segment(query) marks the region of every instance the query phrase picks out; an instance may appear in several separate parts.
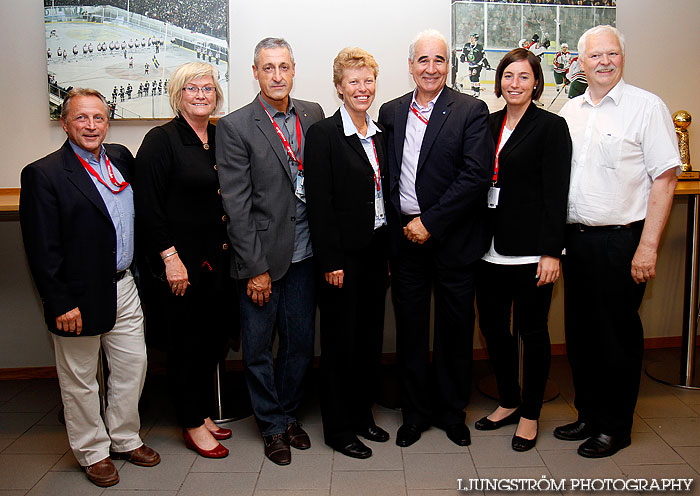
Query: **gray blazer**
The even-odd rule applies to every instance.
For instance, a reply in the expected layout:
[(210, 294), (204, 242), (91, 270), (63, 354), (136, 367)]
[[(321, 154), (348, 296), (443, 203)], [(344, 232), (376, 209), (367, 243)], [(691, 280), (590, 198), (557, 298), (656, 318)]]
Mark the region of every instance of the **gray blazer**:
[[(228, 218), (228, 233), (232, 243), (231, 277), (242, 280), (259, 275), (267, 271), (274, 282), (285, 275), (291, 263), (293, 253), (296, 219), (295, 188), (284, 147), (257, 97), (253, 102), (218, 120), (216, 138), (216, 160), (223, 202)], [(323, 109), (316, 103), (293, 99), (294, 105), (299, 116), (303, 134), (314, 123), (324, 118)]]

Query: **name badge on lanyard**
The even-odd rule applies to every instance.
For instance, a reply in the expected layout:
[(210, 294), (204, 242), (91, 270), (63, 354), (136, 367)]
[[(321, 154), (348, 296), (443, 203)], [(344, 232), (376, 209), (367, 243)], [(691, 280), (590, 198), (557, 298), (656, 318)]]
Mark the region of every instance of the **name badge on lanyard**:
[[(287, 139), (278, 125), (262, 103), (260, 100), (261, 105), (268, 116), (287, 153), (292, 160), (293, 161), (298, 164), (298, 170), (296, 182), (295, 194), (298, 199), (306, 204), (305, 193), (303, 166), (301, 159), (298, 159)], [(299, 144), (299, 151), (301, 148), (301, 138), (302, 138), (300, 122), (298, 115), (296, 115), (296, 131), (297, 141)]]
[(492, 185), (489, 189), (487, 199), (487, 204), (488, 208), (497, 208), (499, 202), (500, 188), (496, 186), (498, 178), (499, 166), (499, 157), (501, 149), (501, 143), (503, 132), (505, 126), (507, 115), (504, 118), (498, 141), (496, 148), (494, 173), (492, 179)]

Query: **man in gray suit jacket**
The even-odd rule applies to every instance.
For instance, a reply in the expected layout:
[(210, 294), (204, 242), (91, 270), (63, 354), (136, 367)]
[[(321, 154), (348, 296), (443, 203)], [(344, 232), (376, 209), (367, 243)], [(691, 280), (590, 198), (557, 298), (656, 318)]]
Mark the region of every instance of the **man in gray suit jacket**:
[[(310, 440), (297, 421), (295, 413), (301, 399), (301, 384), (313, 356), (315, 298), (312, 253), (306, 210), (303, 175), (304, 132), (314, 123), (325, 116), (319, 104), (290, 98), (295, 68), (292, 49), (284, 39), (266, 37), (255, 48), (253, 72), (261, 90), (253, 102), (221, 119), (217, 126), (216, 157), (224, 207), (228, 215), (228, 230), (232, 243), (232, 274), (247, 297), (241, 296), (242, 347), (246, 378), (254, 413), (264, 440), (266, 456), (275, 463), (285, 466), (291, 462), (290, 446), (299, 449), (310, 448)], [(273, 363), (272, 348), (275, 322), (279, 324), (279, 343), (276, 367)]]

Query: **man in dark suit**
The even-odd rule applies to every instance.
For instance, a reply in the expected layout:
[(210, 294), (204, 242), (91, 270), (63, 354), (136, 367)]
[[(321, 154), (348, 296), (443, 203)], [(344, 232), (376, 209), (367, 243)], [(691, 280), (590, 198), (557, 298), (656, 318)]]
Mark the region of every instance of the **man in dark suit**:
[[(110, 457), (126, 459), (137, 465), (153, 466), (159, 463), (160, 456), (140, 440), (138, 404), (146, 372), (146, 354), (142, 314), (138, 294), (130, 271), (133, 255), (133, 193), (128, 181), (133, 158), (129, 150), (120, 145), (102, 145), (109, 126), (107, 102), (97, 90), (75, 88), (67, 95), (62, 105), (61, 122), (68, 138), (61, 149), (25, 167), (21, 175), (20, 219), (27, 258), (44, 307), (46, 323), (52, 334), (68, 436), (73, 453), (91, 482), (102, 487), (115, 485), (120, 479)], [(109, 361), (108, 404), (102, 421), (96, 374), (101, 347)]]
[[(285, 465), (291, 462), (290, 446), (300, 449), (310, 448), (310, 440), (294, 416), (301, 399), (301, 384), (313, 356), (315, 295), (311, 244), (306, 212), (303, 172), (304, 134), (311, 124), (325, 117), (319, 104), (290, 98), (295, 68), (291, 47), (284, 39), (266, 37), (255, 48), (253, 72), (261, 90), (253, 102), (221, 119), (217, 126), (216, 156), (224, 208), (228, 215), (228, 230), (232, 245), (232, 277), (240, 282), (241, 292), (242, 349), (247, 383), (255, 416), (264, 440), (266, 456), (275, 463)], [(273, 365), (272, 347), (276, 322), (279, 329), (279, 345), (276, 365)]]
[[(416, 84), (416, 90), (383, 105), (378, 120), (386, 128), (390, 182), (389, 226), (393, 226), (392, 288), (397, 321), (397, 347), (401, 380), (403, 423), (397, 434), (396, 443), (403, 447), (412, 445), (431, 424), (444, 428), (449, 439), (462, 447), (471, 443), (464, 411), (470, 395), (474, 312), (474, 267), (487, 248), (482, 219), (489, 179), (493, 171), (494, 152), (487, 125), (488, 109), (483, 102), (445, 87), (449, 67), (447, 41), (438, 31), (429, 30), (419, 34), (409, 49), (409, 70)], [(435, 296), (434, 341), (431, 366), (429, 351), (429, 326), (431, 291), (433, 287)]]

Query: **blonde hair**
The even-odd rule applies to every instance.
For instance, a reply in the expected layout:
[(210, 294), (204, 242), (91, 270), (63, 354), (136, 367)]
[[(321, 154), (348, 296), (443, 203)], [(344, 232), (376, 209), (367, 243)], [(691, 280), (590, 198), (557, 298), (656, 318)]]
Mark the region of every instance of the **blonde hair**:
[[(343, 75), (345, 70), (351, 68), (359, 68), (366, 67), (372, 70), (375, 78), (377, 77), (379, 72), (378, 65), (373, 56), (366, 51), (358, 47), (344, 47), (335, 58), (333, 64), (333, 81), (334, 85), (340, 85), (342, 81)], [(342, 94), (338, 93), (338, 97), (342, 100)]]
[(180, 113), (180, 105), (183, 88), (186, 84), (195, 79), (208, 76), (212, 78), (214, 84), (216, 95), (216, 103), (212, 114), (216, 114), (220, 109), (223, 104), (223, 92), (218, 80), (218, 70), (210, 64), (202, 62), (191, 62), (179, 66), (172, 75), (168, 83), (169, 99), (170, 106), (176, 115)]

